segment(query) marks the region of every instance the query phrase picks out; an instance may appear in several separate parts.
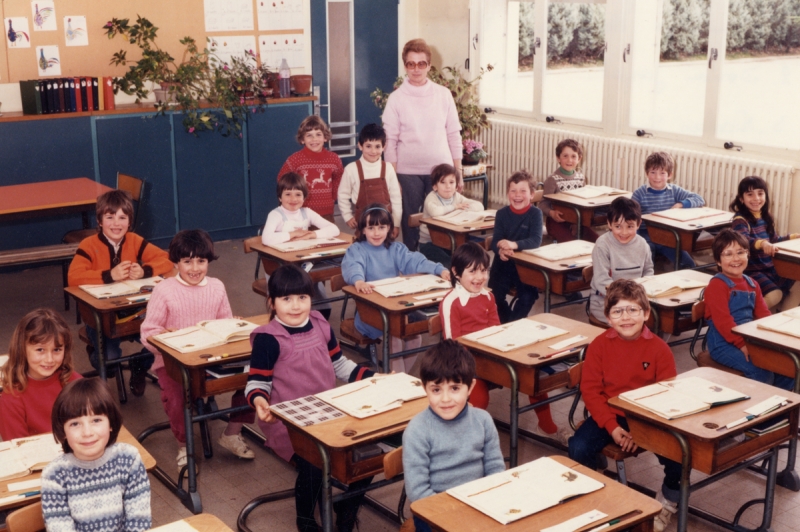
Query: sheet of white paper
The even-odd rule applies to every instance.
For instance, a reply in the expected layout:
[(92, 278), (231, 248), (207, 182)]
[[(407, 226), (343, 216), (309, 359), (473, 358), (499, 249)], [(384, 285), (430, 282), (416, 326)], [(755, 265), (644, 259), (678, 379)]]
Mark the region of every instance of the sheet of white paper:
[(791, 239), (793, 240), (788, 240), (774, 244), (773, 245), (777, 247), (781, 250), (788, 251), (796, 253), (800, 253), (800, 239)]
[(420, 380), (404, 373), (383, 376), (379, 375), (316, 394), (316, 397), (344, 412), (356, 418), (363, 418), (378, 414), (401, 406), (403, 402), (426, 396), (425, 391)]
[(348, 243), (346, 241), (338, 238), (322, 239), (317, 238), (314, 239), (291, 241), (278, 244), (274, 244), (269, 246), (282, 252), (290, 252), (317, 248), (321, 248)]
[(35, 31), (57, 31), (57, 25), (54, 1), (52, 0), (31, 0), (31, 9)]
[(8, 486), (8, 491), (11, 492), (18, 491), (29, 490), (33, 488), (41, 488), (41, 478), (37, 478), (26, 481), (9, 483)]
[(306, 67), (306, 47), (307, 39), (304, 33), (296, 32), (290, 33), (259, 36), (259, 49), (262, 65), (267, 65), (273, 72), (278, 70), (284, 57), (288, 64), (291, 69), (297, 69)]
[(197, 530), (183, 520), (180, 520), (175, 522), (155, 528), (151, 529), (150, 532), (197, 532)]
[(760, 415), (777, 407), (787, 400), (787, 398), (779, 395), (773, 395), (773, 396), (743, 411), (749, 415)]
[(505, 325), (492, 327), (464, 336), (464, 338), (477, 342), (502, 352), (509, 351), (569, 333), (568, 331), (528, 319), (522, 319)]
[(23, 48), (31, 48), (30, 31), (27, 17), (9, 17), (4, 19), (4, 27), (8, 49)]
[[(255, 36), (249, 35), (247, 36), (217, 36), (209, 37), (209, 48), (211, 52), (215, 54), (222, 63), (232, 65), (231, 57), (238, 57), (241, 59), (247, 59), (247, 61), (252, 67), (256, 66), (255, 54), (257, 49)], [(245, 51), (251, 52), (253, 56), (246, 56)]]
[(670, 209), (653, 213), (654, 215), (678, 221), (687, 221), (725, 214), (734, 215), (731, 213), (727, 213), (724, 211), (707, 207), (700, 207), (698, 208), (688, 208)]
[(302, 0), (283, 0), (278, 2), (270, 0), (259, 0), (257, 3), (258, 25), (259, 31), (299, 29), (306, 28), (306, 16), (304, 12)]
[(380, 281), (369, 283), (375, 285), (375, 291), (387, 298), (421, 293), (437, 289), (450, 288), (450, 282), (431, 274), (411, 277), (389, 280), (384, 280), (389, 282), (383, 283)]
[(450, 290), (444, 290), (446, 291), (434, 292), (429, 292), (419, 296), (415, 296), (412, 298), (418, 301), (434, 299), (440, 298), (445, 296)]
[[(524, 253), (530, 254), (549, 261), (560, 261), (568, 259), (592, 254), (594, 247), (593, 243), (580, 240), (553, 244), (534, 249), (524, 250)], [(590, 263), (592, 259), (588, 259)]]
[(254, 31), (253, 4), (251, 0), (204, 0), (205, 32), (238, 31)]
[(225, 343), (223, 339), (199, 327), (193, 327), (178, 331), (163, 333), (154, 337), (166, 345), (183, 353), (192, 352), (224, 344)]
[(660, 384), (708, 404), (725, 403), (738, 400), (746, 397), (746, 395), (739, 392), (698, 377), (691, 377), (661, 382)]
[[(36, 46), (36, 58), (38, 73), (39, 76), (61, 76), (61, 69), (59, 49), (57, 45), (48, 45), (46, 46)], [(52, 81), (48, 80), (48, 87)]]
[(232, 333), (237, 337), (249, 337), (250, 332), (259, 326), (242, 319), (230, 318), (228, 319), (208, 320), (200, 323), (199, 326), (208, 331), (221, 338), (230, 338)]
[(701, 288), (706, 287), (711, 278), (703, 280), (694, 279), (682, 274), (679, 270), (678, 272), (670, 272), (658, 275), (635, 279), (635, 281), (644, 287), (648, 297), (658, 297), (666, 293), (670, 293), (677, 289), (684, 291), (695, 288)]
[(434, 219), (439, 220), (456, 225), (462, 225), (476, 222), (489, 221), (494, 220), (497, 212), (496, 210), (474, 211), (468, 211), (457, 209), (447, 214), (434, 217)]
[(543, 529), (540, 532), (573, 532), (592, 523), (607, 517), (607, 514), (595, 509), (573, 518), (554, 526)]
[(66, 46), (88, 46), (89, 44), (86, 17), (84, 16), (79, 16), (74, 15), (70, 16), (65, 16), (63, 24), (65, 41)]
[(587, 339), (587, 337), (582, 335), (578, 335), (571, 337), (557, 343), (547, 346), (556, 350), (567, 348), (569, 346)]

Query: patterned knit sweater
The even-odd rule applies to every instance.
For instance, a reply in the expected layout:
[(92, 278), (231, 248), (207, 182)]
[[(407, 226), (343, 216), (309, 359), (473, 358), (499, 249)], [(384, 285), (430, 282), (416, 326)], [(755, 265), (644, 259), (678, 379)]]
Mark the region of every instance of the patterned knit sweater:
[(143, 463), (135, 447), (121, 442), (108, 447), (101, 458), (88, 462), (77, 459), (72, 453), (61, 455), (45, 467), (42, 477), (42, 510), (48, 532), (143, 532), (151, 528), (150, 485)]
[(167, 252), (150, 243), (142, 237), (129, 231), (124, 236), (117, 251), (102, 233), (83, 239), (69, 267), (68, 280), (69, 286), (77, 286), (83, 284), (108, 284), (114, 282), (111, 276), (112, 264), (128, 261), (141, 264), (144, 269), (144, 278), (165, 274), (171, 271), (174, 266), (170, 261)]
[(794, 234), (783, 236), (768, 232), (766, 223), (759, 213), (751, 213), (755, 218), (755, 224), (751, 225), (740, 212), (734, 216), (732, 223), (732, 229), (741, 234), (749, 241), (750, 254), (745, 272), (759, 284), (762, 294), (767, 294), (777, 289), (786, 290), (791, 289), (792, 281), (780, 277), (775, 269), (771, 256), (763, 250), (763, 242), (776, 243), (796, 238), (800, 235)]
[[(565, 190), (574, 190), (584, 187), (586, 184), (585, 176), (580, 171), (576, 170), (570, 175), (563, 173), (563, 169), (560, 166), (545, 180), (543, 192), (546, 195), (562, 192)], [(545, 217), (547, 217), (552, 208), (550, 200), (545, 198), (537, 205)]]
[[(684, 208), (691, 208), (702, 207), (705, 203), (703, 198), (697, 194), (686, 190), (674, 184), (668, 184), (663, 190), (657, 190), (652, 188), (648, 185), (643, 185), (633, 192), (632, 199), (636, 201), (640, 204), (642, 214), (647, 214), (667, 210), (671, 208), (677, 203), (681, 203)], [(645, 222), (643, 220), (637, 233), (642, 237), (649, 241), (649, 235), (647, 231)]]
[(281, 176), (288, 172), (295, 172), (304, 177), (308, 187), (309, 193), (303, 206), (311, 209), (320, 215), (325, 216), (334, 214), (334, 203), (337, 198), (339, 186), (343, 172), (343, 166), (339, 157), (335, 154), (325, 149), (317, 153), (305, 148), (289, 156), (277, 175)]

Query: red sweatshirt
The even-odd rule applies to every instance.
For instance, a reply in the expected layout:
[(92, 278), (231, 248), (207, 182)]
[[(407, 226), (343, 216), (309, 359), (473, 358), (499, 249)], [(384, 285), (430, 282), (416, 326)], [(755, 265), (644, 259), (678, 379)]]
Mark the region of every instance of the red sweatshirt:
[[(741, 349), (745, 344), (744, 338), (730, 331), (736, 324), (730, 312), (729, 305), (730, 294), (732, 289), (721, 279), (713, 278), (704, 292), (705, 310), (705, 318), (712, 320), (715, 328), (726, 341)], [(762, 295), (760, 287), (756, 282), (752, 288), (743, 276), (737, 279), (727, 277), (735, 283), (733, 290), (756, 293), (756, 297), (753, 320), (759, 319), (771, 315)]]
[(491, 326), (500, 325), (496, 302), (492, 293), (484, 289), (479, 295), (472, 297), (470, 293), (458, 283), (453, 290), (448, 293), (440, 303), (439, 309), (442, 325), (442, 339), (454, 339), (470, 333), (482, 330)]
[[(62, 389), (58, 371), (48, 378), (41, 380), (28, 379), (27, 388), (22, 392), (7, 390), (0, 393), (0, 437), (5, 441), (45, 433), (52, 432), (51, 412), (56, 399)], [(72, 372), (69, 382), (82, 378), (80, 374)]]
[(309, 208), (319, 214), (332, 216), (334, 212), (334, 203), (338, 196), (338, 189), (343, 173), (343, 166), (339, 156), (325, 149), (317, 153), (305, 148), (289, 156), (279, 172), (278, 177), (290, 172), (295, 172), (304, 177), (309, 190), (309, 194), (303, 206)]

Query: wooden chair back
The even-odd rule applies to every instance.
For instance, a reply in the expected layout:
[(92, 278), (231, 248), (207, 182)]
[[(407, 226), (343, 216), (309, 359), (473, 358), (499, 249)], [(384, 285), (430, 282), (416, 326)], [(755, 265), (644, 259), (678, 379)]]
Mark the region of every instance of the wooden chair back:
[(39, 501), (35, 503), (24, 507), (9, 513), (6, 519), (6, 524), (8, 532), (39, 532), (45, 530), (45, 525), (42, 510), (42, 503)]
[(589, 265), (589, 266), (584, 267), (582, 271), (582, 275), (584, 282), (589, 283), (590, 283), (593, 277), (593, 265)]
[(442, 324), (440, 314), (436, 314), (438, 315), (433, 316), (428, 320), (429, 328), (429, 334), (432, 335), (440, 334), (442, 331)]
[(693, 305), (691, 311), (692, 322), (695, 323), (704, 318), (705, 314), (705, 304), (704, 300), (697, 300)]
[(532, 204), (536, 205), (537, 204), (542, 201), (544, 195), (544, 191), (540, 189), (535, 191), (532, 196)]
[(408, 226), (411, 227), (419, 227), (421, 219), (424, 217), (424, 213), (414, 213), (416, 214), (411, 214), (408, 218)]
[(250, 253), (254, 250), (252, 246), (261, 243), (261, 236), (254, 236), (243, 241), (243, 248), (245, 253)]
[(341, 274), (335, 276), (330, 280), (332, 292), (337, 292), (341, 290), (346, 284)]
[(403, 472), (402, 453), (402, 447), (399, 447), (385, 454), (383, 459), (384, 477), (388, 480)]
[(133, 201), (141, 201), (144, 190), (144, 181), (138, 178), (118, 172), (117, 177), (117, 189), (126, 191), (131, 194)]

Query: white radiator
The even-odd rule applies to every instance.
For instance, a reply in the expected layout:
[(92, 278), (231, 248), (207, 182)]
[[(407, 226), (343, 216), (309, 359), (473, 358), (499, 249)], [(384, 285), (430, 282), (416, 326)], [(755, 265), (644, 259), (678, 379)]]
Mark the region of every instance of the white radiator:
[[(739, 181), (745, 176), (756, 175), (763, 177), (770, 186), (771, 211), (776, 221), (776, 230), (783, 235), (788, 232), (791, 191), (794, 168), (790, 165), (764, 162), (671, 147), (660, 147), (633, 141), (609, 138), (582, 133), (492, 119), (492, 129), (483, 131), (480, 137), (490, 155), (489, 162), (494, 166), (490, 173), (489, 202), (503, 205), (507, 204), (505, 184), (507, 178), (516, 170), (527, 169), (538, 181), (543, 181), (557, 166), (554, 147), (564, 138), (573, 138), (582, 145), (584, 152), (582, 168), (590, 184), (608, 185), (632, 191), (647, 182), (643, 164), (649, 154), (658, 149), (672, 154), (676, 164), (674, 182), (678, 185), (701, 195), (710, 207), (727, 210), (736, 193)], [(480, 198), (480, 185), (467, 186), (470, 197)]]

